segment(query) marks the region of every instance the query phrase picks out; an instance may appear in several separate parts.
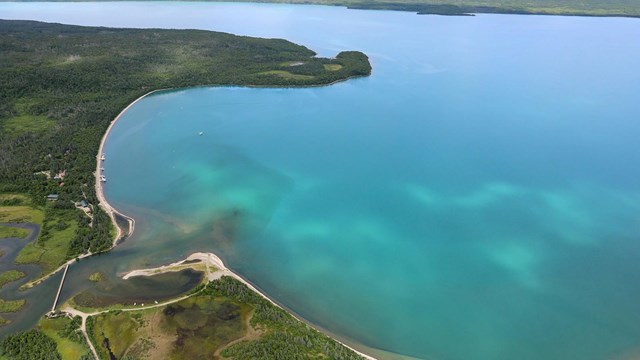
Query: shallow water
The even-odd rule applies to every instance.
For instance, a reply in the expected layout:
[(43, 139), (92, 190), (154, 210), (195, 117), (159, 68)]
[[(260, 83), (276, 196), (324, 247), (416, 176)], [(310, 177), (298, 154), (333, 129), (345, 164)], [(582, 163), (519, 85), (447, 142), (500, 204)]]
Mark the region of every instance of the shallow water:
[(26, 301), (20, 311), (12, 313), (2, 313), (1, 316), (10, 321), (10, 323), (0, 327), (0, 336), (6, 334), (27, 329), (32, 326), (38, 316), (45, 313), (51, 309), (62, 274), (57, 274), (37, 287), (22, 291), (18, 290), (21, 286), (35, 279), (41, 275), (41, 267), (33, 264), (26, 264), (16, 265), (15, 260), (19, 252), (28, 244), (36, 239), (40, 230), (40, 226), (36, 224), (24, 223), (3, 223), (7, 225), (27, 229), (30, 233), (24, 238), (8, 238), (0, 239), (0, 250), (3, 254), (0, 258), (0, 272), (11, 270), (21, 271), (26, 275), (22, 278), (6, 284), (0, 288), (0, 298), (4, 300), (14, 300), (25, 299)]
[(323, 88), (299, 89), (200, 88), (156, 94), (135, 105), (116, 126), (106, 145), (107, 198), (119, 209), (136, 218), (136, 233), (113, 253), (82, 262), (71, 269), (64, 297), (90, 286), (85, 279), (97, 268), (113, 275), (134, 268), (171, 262), (197, 251), (212, 251), (275, 299), (315, 323), (352, 342), (422, 358), (451, 359), (609, 359), (634, 355), (640, 351), (640, 266), (640, 227), (639, 104), (640, 82), (640, 21), (631, 19), (519, 16), (438, 17), (383, 11), (359, 11), (330, 7), (244, 4), (162, 3), (0, 4), (1, 17), (38, 19), (89, 25), (204, 28), (255, 36), (288, 38), (329, 57), (342, 50), (362, 50), (372, 57), (373, 76)]

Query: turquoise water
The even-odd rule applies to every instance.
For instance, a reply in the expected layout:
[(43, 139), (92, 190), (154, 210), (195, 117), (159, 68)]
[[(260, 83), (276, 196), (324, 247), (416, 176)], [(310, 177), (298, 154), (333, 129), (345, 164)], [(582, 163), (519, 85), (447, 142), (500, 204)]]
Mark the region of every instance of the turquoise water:
[(362, 50), (371, 56), (373, 76), (322, 88), (295, 89), (200, 88), (163, 93), (149, 97), (130, 109), (115, 127), (106, 147), (107, 198), (118, 208), (137, 219), (136, 234), (112, 254), (86, 261), (71, 271), (66, 296), (88, 286), (83, 279), (97, 267), (114, 274), (141, 266), (175, 261), (194, 251), (215, 251), (233, 268), (282, 304), (316, 324), (354, 343), (428, 359), (625, 359), (640, 354), (640, 189), (639, 104), (640, 84), (640, 24), (639, 20), (527, 16), (439, 17), (380, 11), (358, 11), (332, 7), (240, 4), (164, 3), (0, 4), (1, 17), (40, 19), (69, 23), (118, 26), (204, 28), (256, 36), (288, 38), (329, 57), (342, 50)]

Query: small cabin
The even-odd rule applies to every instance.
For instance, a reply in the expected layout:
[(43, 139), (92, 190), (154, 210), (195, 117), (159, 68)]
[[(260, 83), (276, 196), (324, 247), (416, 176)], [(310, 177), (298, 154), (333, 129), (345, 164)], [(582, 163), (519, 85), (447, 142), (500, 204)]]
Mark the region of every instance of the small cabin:
[(50, 194), (47, 196), (47, 200), (50, 201), (57, 201), (59, 197), (59, 194)]
[(67, 173), (65, 169), (54, 176), (54, 179), (57, 180), (62, 180), (66, 177)]

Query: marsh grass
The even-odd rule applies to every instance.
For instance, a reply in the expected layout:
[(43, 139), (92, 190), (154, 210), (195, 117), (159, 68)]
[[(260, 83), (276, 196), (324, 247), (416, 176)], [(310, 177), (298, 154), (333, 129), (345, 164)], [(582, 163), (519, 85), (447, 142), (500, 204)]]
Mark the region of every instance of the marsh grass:
[(27, 237), (29, 233), (29, 231), (25, 229), (7, 226), (0, 225), (0, 239), (9, 238), (22, 238), (20, 239)]
[(16, 300), (8, 300), (0, 299), (0, 313), (5, 313), (16, 312), (20, 310), (25, 304), (26, 300), (22, 299)]
[(23, 272), (18, 270), (9, 270), (4, 272), (0, 273), (0, 288), (9, 283), (23, 278), (27, 275)]

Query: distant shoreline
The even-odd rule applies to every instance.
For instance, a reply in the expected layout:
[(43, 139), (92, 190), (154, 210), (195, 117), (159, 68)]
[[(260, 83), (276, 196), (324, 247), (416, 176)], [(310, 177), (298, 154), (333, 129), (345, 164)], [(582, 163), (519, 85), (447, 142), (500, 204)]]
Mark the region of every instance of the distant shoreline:
[[(478, 5), (471, 2), (448, 0), (434, 0), (430, 3), (421, 3), (415, 0), (396, 1), (374, 0), (357, 1), (351, 0), (214, 0), (193, 0), (197, 2), (212, 3), (221, 3), (225, 2), (238, 3), (297, 5), (337, 6), (357, 10), (379, 10), (411, 12), (420, 15), (459, 16), (474, 16), (478, 14), (559, 16), (590, 17), (640, 18), (640, 8), (635, 9), (622, 7), (618, 9), (612, 8), (599, 8), (594, 5), (593, 9), (585, 8), (580, 2), (568, 3), (562, 8), (551, 7), (542, 5), (532, 4), (525, 6), (518, 4), (503, 4), (497, 1), (492, 5), (490, 1), (483, 5)], [(50, 2), (107, 2), (113, 0), (53, 0)], [(160, 0), (137, 0), (143, 2), (152, 2)], [(18, 2), (33, 2), (22, 0), (13, 1)], [(184, 2), (188, 0), (173, 0), (177, 2)], [(6, 0), (0, 0), (2, 2), (10, 2)], [(606, 0), (602, 0), (605, 5)]]

